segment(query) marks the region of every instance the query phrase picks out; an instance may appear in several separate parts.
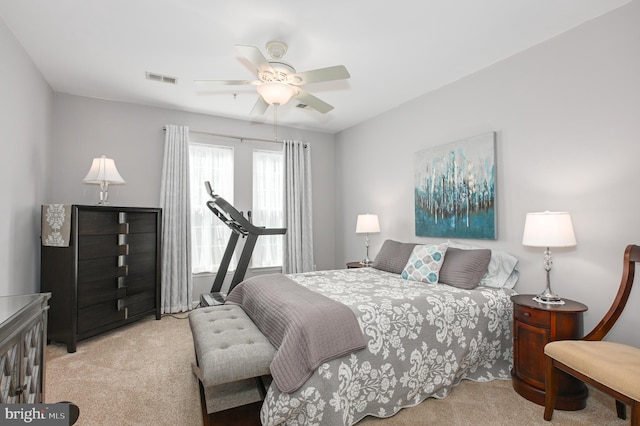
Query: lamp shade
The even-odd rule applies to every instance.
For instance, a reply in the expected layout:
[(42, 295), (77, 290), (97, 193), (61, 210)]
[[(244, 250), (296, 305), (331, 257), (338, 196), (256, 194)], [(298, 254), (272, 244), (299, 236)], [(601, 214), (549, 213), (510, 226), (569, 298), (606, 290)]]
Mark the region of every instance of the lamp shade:
[(361, 214), (357, 216), (356, 233), (380, 233), (380, 228), (377, 214)]
[(94, 158), (90, 170), (83, 180), (83, 182), (93, 184), (100, 184), (104, 183), (113, 184), (124, 184), (125, 182), (117, 170), (114, 160), (110, 158), (106, 158), (104, 155), (98, 158)]
[(576, 245), (576, 241), (570, 214), (566, 212), (552, 212), (547, 211), (543, 212), (529, 213), (526, 216), (522, 244), (526, 246), (539, 247), (571, 247)]
[(296, 93), (296, 89), (289, 84), (278, 82), (269, 82), (261, 84), (257, 88), (257, 90), (266, 103), (273, 105), (275, 104), (280, 105), (285, 105)]

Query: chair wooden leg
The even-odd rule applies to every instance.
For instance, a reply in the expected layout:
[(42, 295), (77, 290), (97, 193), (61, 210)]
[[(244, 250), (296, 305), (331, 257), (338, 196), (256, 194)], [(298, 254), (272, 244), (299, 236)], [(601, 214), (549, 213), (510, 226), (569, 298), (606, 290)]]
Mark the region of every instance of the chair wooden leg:
[(618, 418), (623, 419), (621, 420), (626, 420), (626, 404), (618, 400), (616, 400), (616, 410)]
[(558, 371), (553, 364), (553, 359), (548, 356), (545, 356), (545, 403), (544, 420), (549, 421), (551, 420), (555, 406), (558, 392)]
[(630, 422), (631, 426), (640, 426), (640, 402), (638, 401), (634, 401), (631, 405), (631, 420)]

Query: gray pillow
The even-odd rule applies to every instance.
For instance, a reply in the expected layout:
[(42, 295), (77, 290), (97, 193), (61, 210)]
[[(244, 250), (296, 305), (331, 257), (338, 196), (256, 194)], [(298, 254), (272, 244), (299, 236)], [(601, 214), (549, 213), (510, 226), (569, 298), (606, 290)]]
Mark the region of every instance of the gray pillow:
[(377, 255), (371, 266), (377, 269), (397, 274), (401, 274), (407, 263), (416, 244), (417, 243), (402, 243), (391, 240), (386, 240), (383, 245), (380, 251)]
[(439, 282), (463, 289), (472, 289), (478, 286), (483, 276), (486, 272), (491, 258), (491, 250), (487, 249), (467, 250), (449, 247), (447, 251), (441, 268), (439, 274)]

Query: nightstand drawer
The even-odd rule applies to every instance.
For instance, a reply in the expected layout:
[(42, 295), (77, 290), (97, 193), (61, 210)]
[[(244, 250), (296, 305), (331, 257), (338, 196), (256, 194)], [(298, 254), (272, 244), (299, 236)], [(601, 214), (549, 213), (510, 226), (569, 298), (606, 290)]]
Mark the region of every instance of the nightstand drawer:
[(550, 316), (549, 312), (530, 308), (519, 305), (514, 305), (514, 313), (515, 319), (524, 323), (541, 327), (548, 328), (550, 327)]

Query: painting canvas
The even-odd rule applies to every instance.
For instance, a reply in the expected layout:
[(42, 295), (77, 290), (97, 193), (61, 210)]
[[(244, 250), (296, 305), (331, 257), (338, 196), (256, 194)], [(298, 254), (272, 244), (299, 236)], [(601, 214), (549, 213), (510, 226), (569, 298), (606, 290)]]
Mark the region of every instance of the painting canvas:
[(452, 143), (423, 150), (415, 154), (415, 222), (416, 236), (457, 238), (496, 239), (495, 188), (495, 133), (491, 132)]

